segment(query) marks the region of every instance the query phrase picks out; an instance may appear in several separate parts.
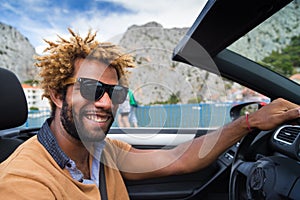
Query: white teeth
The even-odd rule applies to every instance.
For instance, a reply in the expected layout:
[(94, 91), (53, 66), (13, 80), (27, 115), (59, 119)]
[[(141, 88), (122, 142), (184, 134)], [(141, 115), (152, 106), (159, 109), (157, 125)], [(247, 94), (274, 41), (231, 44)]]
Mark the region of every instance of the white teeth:
[(100, 122), (104, 122), (108, 120), (108, 117), (107, 116), (103, 117), (102, 115), (102, 117), (95, 115), (87, 115), (87, 118), (90, 120), (100, 123)]

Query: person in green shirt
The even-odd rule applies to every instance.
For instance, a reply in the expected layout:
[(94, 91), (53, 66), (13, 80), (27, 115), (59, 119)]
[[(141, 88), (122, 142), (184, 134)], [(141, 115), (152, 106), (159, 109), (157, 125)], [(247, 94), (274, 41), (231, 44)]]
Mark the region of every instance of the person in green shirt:
[(130, 88), (128, 91), (129, 98), (130, 108), (129, 119), (130, 125), (131, 123), (133, 127), (138, 127), (138, 120), (136, 116), (136, 109), (138, 106), (138, 104), (135, 98), (132, 90)]

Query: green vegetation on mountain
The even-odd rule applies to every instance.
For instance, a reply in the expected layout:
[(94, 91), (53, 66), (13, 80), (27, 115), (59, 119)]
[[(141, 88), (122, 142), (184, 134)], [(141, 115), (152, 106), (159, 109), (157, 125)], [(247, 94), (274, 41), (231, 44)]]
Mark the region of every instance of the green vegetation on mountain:
[(281, 74), (287, 77), (289, 77), (294, 74), (299, 72), (300, 66), (300, 35), (298, 36), (292, 37), (292, 38), (289, 45), (288, 45), (284, 48), (280, 50), (273, 51), (270, 55), (266, 57), (262, 60), (262, 64), (268, 68)]

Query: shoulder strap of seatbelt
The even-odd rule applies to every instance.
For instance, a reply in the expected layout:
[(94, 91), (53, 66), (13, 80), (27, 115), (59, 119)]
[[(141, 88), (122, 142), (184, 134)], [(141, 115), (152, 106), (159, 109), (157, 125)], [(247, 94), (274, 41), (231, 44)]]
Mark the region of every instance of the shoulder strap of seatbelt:
[(108, 200), (107, 193), (106, 183), (105, 174), (103, 161), (100, 161), (100, 174), (99, 172), (100, 180), (99, 178), (100, 182), (99, 187), (100, 190), (101, 200)]

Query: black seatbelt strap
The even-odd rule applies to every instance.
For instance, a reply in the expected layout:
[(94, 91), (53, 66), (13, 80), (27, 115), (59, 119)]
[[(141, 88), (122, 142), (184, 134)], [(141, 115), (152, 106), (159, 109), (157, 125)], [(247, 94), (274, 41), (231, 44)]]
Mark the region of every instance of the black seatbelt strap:
[(99, 186), (101, 198), (101, 200), (108, 200), (107, 192), (106, 183), (105, 174), (103, 161), (101, 162), (100, 160), (100, 174), (99, 172), (100, 179), (99, 177), (100, 182)]

